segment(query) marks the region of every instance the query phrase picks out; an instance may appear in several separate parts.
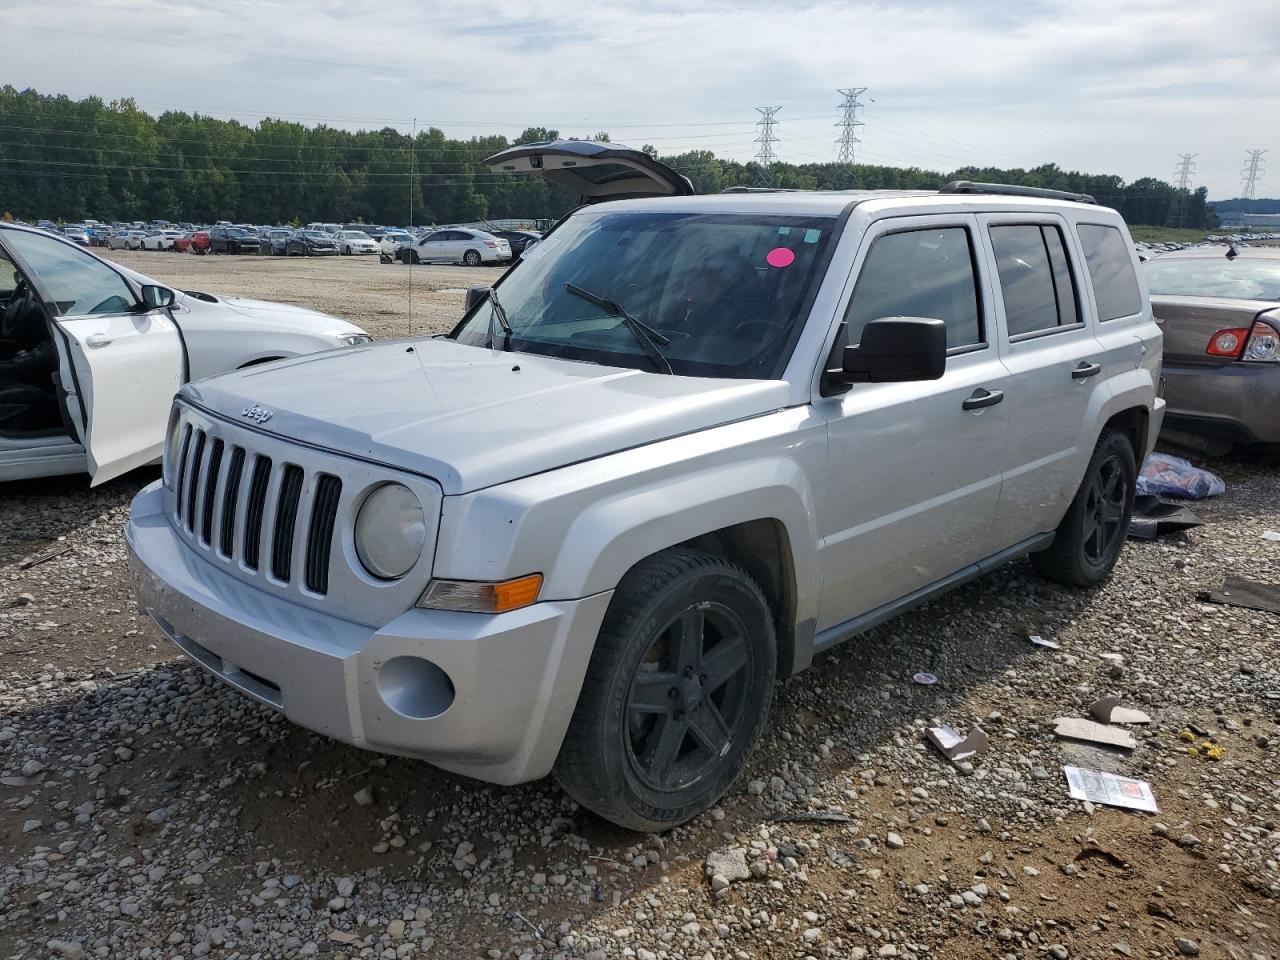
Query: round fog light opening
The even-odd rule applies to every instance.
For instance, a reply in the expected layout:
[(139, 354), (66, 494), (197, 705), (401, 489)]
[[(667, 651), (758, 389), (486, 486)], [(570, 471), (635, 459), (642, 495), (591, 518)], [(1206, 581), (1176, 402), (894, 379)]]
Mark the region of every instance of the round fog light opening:
[(374, 490), (364, 501), (357, 516), (354, 532), (356, 550), (360, 561), (369, 573), (383, 580), (394, 580), (404, 576), (417, 562), (425, 545), (426, 525), (422, 507), (415, 494), (407, 487), (398, 483), (387, 483)]
[(430, 719), (441, 715), (451, 706), (455, 695), (454, 685), (446, 672), (433, 662), (413, 656), (400, 656), (387, 661), (378, 673), (377, 688), (381, 699), (397, 714), (412, 719)]

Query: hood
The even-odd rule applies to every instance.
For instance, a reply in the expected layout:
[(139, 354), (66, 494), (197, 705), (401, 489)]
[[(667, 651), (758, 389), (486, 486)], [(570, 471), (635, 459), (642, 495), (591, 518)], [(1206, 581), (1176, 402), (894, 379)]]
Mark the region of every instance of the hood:
[(690, 180), (644, 152), (618, 144), (590, 141), (556, 140), (517, 145), (485, 159), (482, 164), (494, 172), (537, 175), (575, 190), (586, 204), (608, 200), (692, 195), (694, 191)]
[(303, 357), (188, 384), (181, 394), (210, 411), (247, 425), (241, 413), (252, 404), (272, 412), (259, 430), (416, 472), (437, 479), (447, 494), (459, 494), (656, 441), (777, 410), (788, 404), (788, 389), (784, 382), (677, 377), (521, 353), (497, 352), (444, 340), (395, 341)]

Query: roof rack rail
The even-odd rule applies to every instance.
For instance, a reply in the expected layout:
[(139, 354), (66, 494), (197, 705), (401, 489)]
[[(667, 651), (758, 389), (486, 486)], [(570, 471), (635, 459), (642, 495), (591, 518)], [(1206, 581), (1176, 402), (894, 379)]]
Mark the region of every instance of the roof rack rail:
[(767, 187), (734, 186), (730, 186), (719, 191), (723, 194), (750, 193), (804, 192), (797, 188)]
[(960, 194), (988, 194), (1022, 196), (1069, 201), (1096, 205), (1097, 201), (1092, 195), (1019, 185), (988, 183), (958, 180), (949, 183), (939, 189), (939, 193)]

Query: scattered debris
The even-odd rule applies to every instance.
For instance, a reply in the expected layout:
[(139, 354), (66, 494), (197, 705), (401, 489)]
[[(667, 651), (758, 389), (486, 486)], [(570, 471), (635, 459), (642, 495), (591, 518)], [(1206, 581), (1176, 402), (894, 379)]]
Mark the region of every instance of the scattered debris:
[(1068, 766), (1063, 768), (1069, 787), (1069, 795), (1075, 799), (1149, 812), (1158, 812), (1158, 807), (1149, 783), (1108, 773)]
[(357, 938), (356, 934), (348, 931), (340, 930), (330, 930), (327, 936), (330, 941), (342, 944), (352, 944)]
[(21, 564), (19, 569), (25, 571), (69, 552), (72, 550), (72, 546), (67, 545), (34, 558)]
[(928, 727), (926, 734), (931, 743), (950, 760), (957, 761), (988, 752), (989, 738), (986, 732), (979, 726), (975, 726), (968, 735), (963, 737), (951, 726)]
[(714, 851), (706, 856), (705, 871), (711, 881), (713, 889), (725, 889), (729, 883), (748, 879), (751, 875), (746, 859), (746, 852), (744, 848), (737, 847)]
[(924, 672), (918, 672), (913, 677), (913, 682), (919, 685), (934, 685), (938, 683), (938, 677), (932, 673)]
[(1090, 706), (1089, 713), (1101, 723), (1124, 724), (1147, 724), (1151, 722), (1150, 716), (1143, 711), (1119, 706), (1120, 698), (1112, 695), (1101, 699)]
[(1280, 614), (1280, 587), (1273, 585), (1257, 583), (1228, 575), (1225, 579), (1223, 586), (1216, 591), (1204, 591), (1197, 595), (1199, 600), (1209, 602)]
[(1275, 542), (1280, 542), (1280, 531), (1270, 530), (1265, 530), (1262, 535), (1262, 539)]
[(1091, 720), (1065, 717), (1055, 719), (1055, 734), (1060, 737), (1127, 749), (1134, 749), (1137, 744), (1132, 733)]
[[(1178, 737), (1188, 745), (1186, 749), (1188, 754), (1195, 757), (1217, 761), (1222, 759), (1225, 754), (1224, 748), (1209, 738), (1208, 733), (1191, 724), (1192, 729), (1184, 730)], [(1206, 738), (1201, 742), (1197, 743), (1196, 739), (1197, 735)]]
[(768, 818), (772, 822), (821, 822), (846, 823), (851, 821), (851, 817), (842, 811), (834, 810), (823, 810), (821, 811), (800, 811), (776, 815)]
[(1224, 493), (1226, 488), (1221, 478), (1208, 471), (1197, 468), (1187, 460), (1160, 453), (1151, 453), (1143, 464), (1137, 482), (1137, 495), (1142, 496), (1167, 496), (1191, 499), (1202, 499)]
[(1032, 644), (1050, 649), (1060, 649), (1060, 644), (1054, 641), (1045, 638), (1039, 635), (1031, 635), (1029, 639)]
[(1183, 505), (1162, 500), (1156, 496), (1138, 496), (1135, 501), (1128, 532), (1129, 536), (1136, 539), (1150, 540), (1171, 533), (1202, 526), (1204, 522), (1199, 516)]

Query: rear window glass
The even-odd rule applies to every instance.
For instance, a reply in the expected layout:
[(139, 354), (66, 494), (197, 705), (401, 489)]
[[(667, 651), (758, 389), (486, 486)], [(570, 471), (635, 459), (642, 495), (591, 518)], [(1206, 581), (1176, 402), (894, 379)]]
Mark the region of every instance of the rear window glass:
[(1280, 259), (1250, 258), (1243, 256), (1228, 260), (1224, 252), (1214, 257), (1158, 258), (1145, 262), (1144, 267), (1150, 292), (1159, 295), (1280, 301)]
[(1141, 299), (1136, 274), (1133, 268), (1129, 248), (1120, 230), (1112, 226), (1089, 224), (1078, 224), (1077, 231), (1084, 253), (1100, 319), (1106, 321), (1137, 314), (1141, 311)]
[(1008, 333), (1012, 337), (1049, 331), (1059, 327), (1074, 325), (1080, 321), (1074, 286), (1060, 228), (1054, 225), (1038, 224), (991, 226), (990, 235), (996, 257)]

